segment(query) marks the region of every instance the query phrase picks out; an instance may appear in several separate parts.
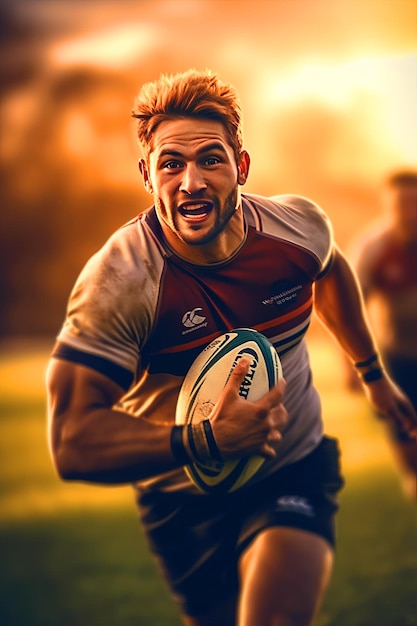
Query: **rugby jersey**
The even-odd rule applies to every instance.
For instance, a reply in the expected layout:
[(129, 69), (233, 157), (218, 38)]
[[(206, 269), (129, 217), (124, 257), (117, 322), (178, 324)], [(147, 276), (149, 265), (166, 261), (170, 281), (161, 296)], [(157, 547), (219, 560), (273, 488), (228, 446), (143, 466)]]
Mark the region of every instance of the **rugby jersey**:
[[(290, 416), (276, 459), (266, 461), (252, 480), (258, 480), (284, 465), (302, 458), (316, 446), (323, 433), (319, 396), (313, 386), (305, 338), (312, 314), (314, 282), (324, 273), (331, 262), (333, 241), (331, 225), (325, 213), (310, 200), (299, 196), (275, 196), (270, 198), (242, 193), (241, 199), (246, 228), (244, 242), (230, 258), (217, 264), (195, 265), (179, 257), (166, 244), (153, 206), (119, 229), (87, 263), (78, 278), (69, 300), (66, 319), (59, 334), (54, 356), (92, 367), (118, 383), (126, 392), (118, 407), (137, 417), (164, 424), (173, 423), (178, 392), (185, 374), (198, 353), (217, 336), (232, 328), (253, 327), (268, 337), (280, 356), (287, 385), (284, 402)], [(171, 490), (181, 488), (195, 490), (182, 468), (142, 482), (154, 488)]]

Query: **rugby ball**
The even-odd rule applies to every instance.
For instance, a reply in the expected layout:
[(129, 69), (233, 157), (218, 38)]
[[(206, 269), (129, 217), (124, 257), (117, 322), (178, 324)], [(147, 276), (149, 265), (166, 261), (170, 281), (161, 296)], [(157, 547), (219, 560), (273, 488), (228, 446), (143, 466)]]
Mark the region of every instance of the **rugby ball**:
[[(198, 355), (186, 374), (178, 396), (175, 419), (176, 424), (183, 425), (204, 420), (208, 418), (221, 392), (238, 361), (244, 356), (250, 361), (250, 369), (238, 393), (248, 401), (257, 401), (282, 378), (282, 366), (276, 351), (267, 338), (260, 332), (247, 328), (238, 328), (225, 333), (214, 340)], [(261, 455), (223, 462), (214, 461), (206, 464), (195, 463), (184, 467), (190, 479), (202, 492), (214, 494), (231, 492), (243, 486), (259, 469), (265, 460)]]

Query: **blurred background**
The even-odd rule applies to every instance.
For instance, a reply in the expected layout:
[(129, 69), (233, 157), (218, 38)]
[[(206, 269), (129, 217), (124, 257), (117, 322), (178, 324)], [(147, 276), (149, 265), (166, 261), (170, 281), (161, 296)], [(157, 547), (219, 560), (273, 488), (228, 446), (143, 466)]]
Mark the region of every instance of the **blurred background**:
[(0, 279), (1, 299), (0, 340), (24, 336), (54, 337), (62, 321), (69, 291), (83, 263), (114, 229), (150, 204), (137, 173), (138, 150), (130, 114), (136, 92), (144, 81), (191, 67), (210, 67), (236, 86), (241, 95), (245, 116), (245, 144), (252, 157), (252, 170), (245, 190), (263, 194), (294, 193), (308, 195), (321, 204), (332, 218), (338, 241), (342, 246), (361, 225), (378, 213), (377, 193), (381, 178), (391, 167), (417, 165), (417, 10), (415, 0), (256, 0), (48, 0), (1, 0), (1, 181)]
[[(417, 167), (417, 3), (413, 0), (100, 0), (0, 0), (0, 201), (0, 555), (0, 623), (10, 626), (180, 626), (178, 614), (156, 571), (137, 521), (130, 486), (111, 488), (60, 482), (53, 470), (46, 437), (44, 373), (48, 355), (64, 317), (68, 294), (83, 264), (115, 229), (150, 205), (137, 171), (138, 150), (131, 112), (135, 95), (143, 82), (157, 78), (159, 74), (208, 67), (239, 89), (244, 110), (245, 144), (253, 160), (245, 191), (262, 194), (295, 193), (311, 197), (329, 213), (341, 248), (380, 213), (379, 195), (382, 178), (394, 167)], [(340, 438), (346, 483), (339, 520), (339, 545), (334, 574), (317, 626), (417, 626), (417, 533), (415, 504), (407, 499), (381, 423), (375, 420), (362, 394), (351, 394), (344, 388), (340, 354), (328, 336), (313, 322), (309, 342), (316, 385), (322, 393), (326, 430)]]

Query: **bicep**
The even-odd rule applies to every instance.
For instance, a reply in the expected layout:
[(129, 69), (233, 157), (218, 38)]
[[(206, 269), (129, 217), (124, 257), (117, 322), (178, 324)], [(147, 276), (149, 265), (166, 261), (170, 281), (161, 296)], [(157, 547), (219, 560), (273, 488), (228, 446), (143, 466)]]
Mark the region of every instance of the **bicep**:
[(318, 314), (323, 320), (328, 320), (336, 324), (339, 319), (342, 322), (346, 317), (355, 317), (356, 312), (362, 312), (362, 298), (358, 279), (350, 263), (339, 249), (335, 248), (333, 263), (327, 274), (320, 280), (315, 283), (315, 307)]
[(332, 268), (326, 276), (315, 284), (315, 308), (320, 319), (337, 340), (342, 348), (353, 361), (359, 361), (367, 359), (376, 350), (367, 320), (363, 299), (359, 286), (358, 280), (350, 264), (339, 249), (336, 253)]
[(93, 409), (110, 409), (120, 398), (124, 392), (122, 388), (110, 379), (90, 368), (72, 362), (59, 359), (51, 358), (47, 368), (46, 377), (48, 408), (48, 428), (51, 447), (55, 449), (59, 442), (64, 428), (71, 429), (72, 424), (79, 421)]

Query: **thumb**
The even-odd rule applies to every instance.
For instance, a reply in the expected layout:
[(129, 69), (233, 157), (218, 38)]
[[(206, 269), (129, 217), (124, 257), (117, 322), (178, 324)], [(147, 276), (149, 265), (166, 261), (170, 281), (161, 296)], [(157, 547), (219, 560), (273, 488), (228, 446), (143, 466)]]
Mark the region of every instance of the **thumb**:
[(226, 390), (231, 391), (238, 393), (239, 389), (247, 374), (249, 370), (250, 364), (249, 360), (245, 356), (244, 358), (239, 359), (231, 371), (225, 387)]

